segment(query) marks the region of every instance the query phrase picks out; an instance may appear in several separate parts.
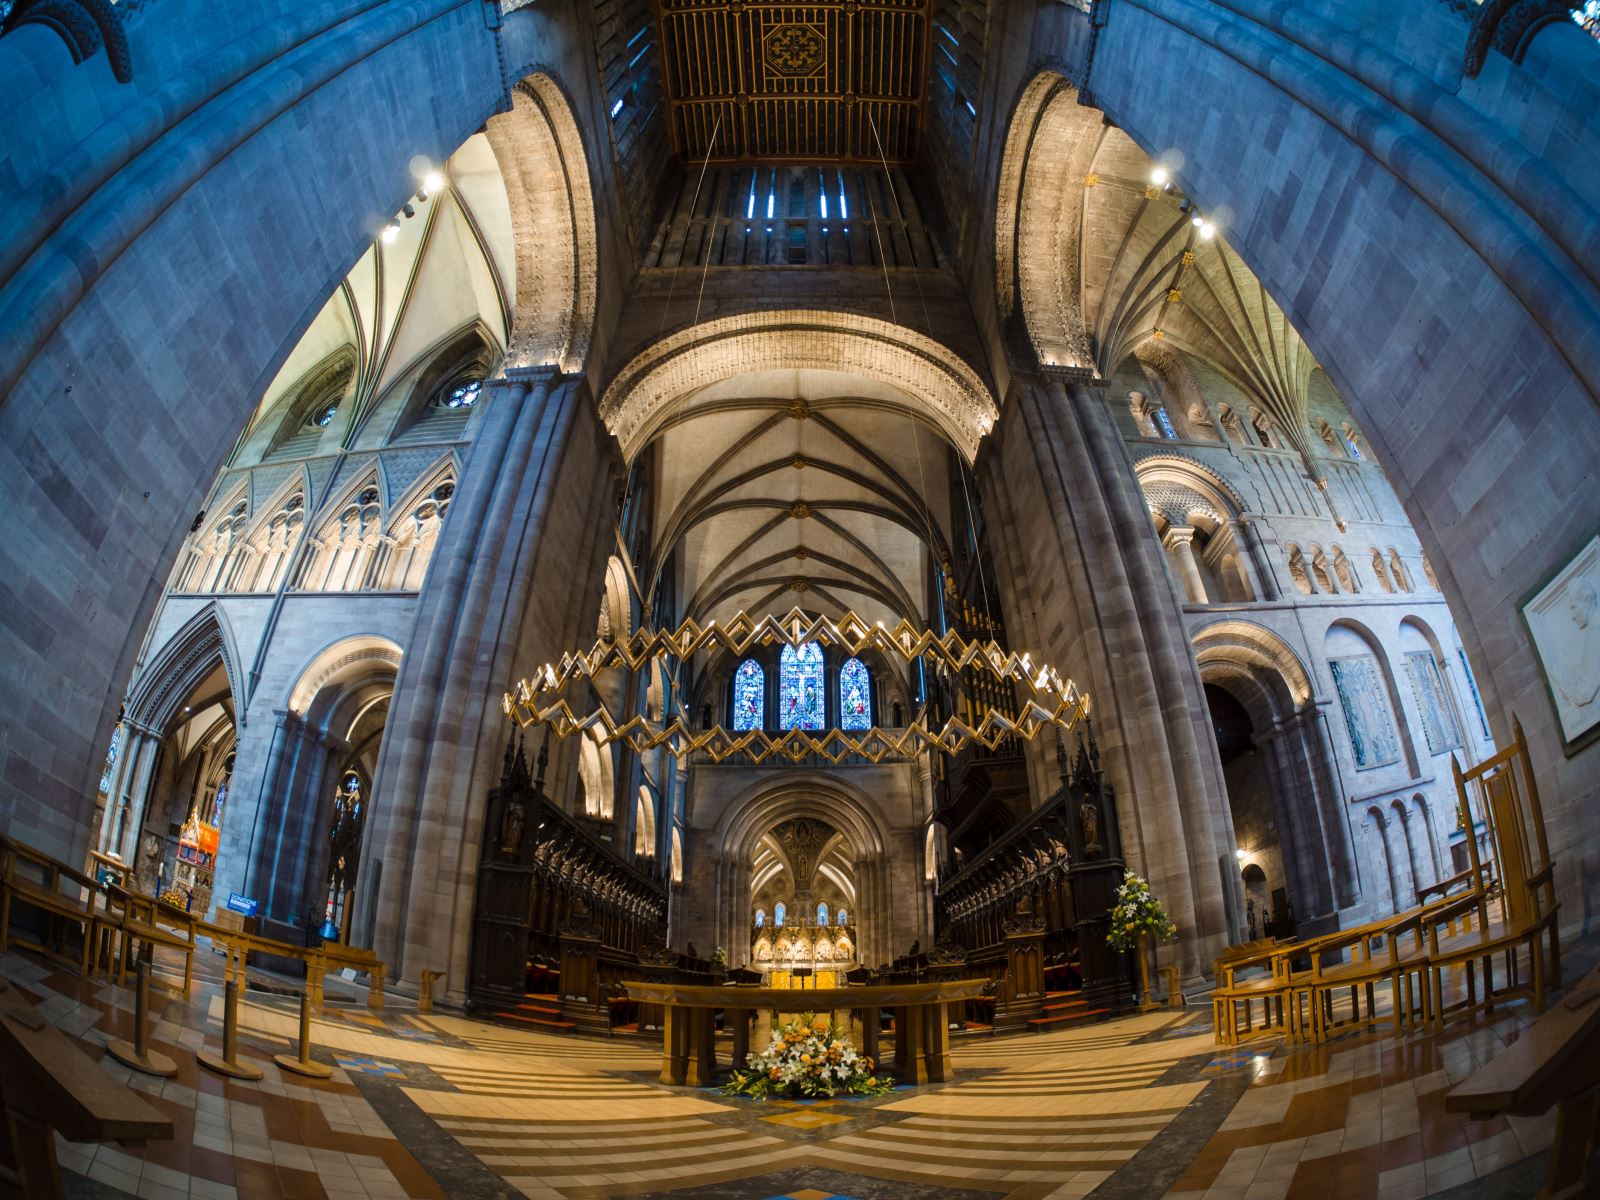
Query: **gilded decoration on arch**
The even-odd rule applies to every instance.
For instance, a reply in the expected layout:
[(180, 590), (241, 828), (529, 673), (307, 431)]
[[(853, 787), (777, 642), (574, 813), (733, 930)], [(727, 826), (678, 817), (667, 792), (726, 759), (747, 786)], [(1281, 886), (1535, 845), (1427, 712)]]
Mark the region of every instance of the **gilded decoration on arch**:
[[(639, 752), (663, 747), (678, 758), (702, 751), (716, 764), (741, 754), (758, 763), (777, 756), (797, 762), (814, 753), (837, 765), (853, 753), (875, 763), (891, 756), (909, 757), (931, 749), (954, 755), (971, 743), (993, 750), (1011, 736), (1031, 740), (1046, 726), (1068, 729), (1089, 714), (1089, 697), (1048, 665), (1034, 663), (1029, 655), (1006, 651), (994, 641), (968, 641), (952, 630), (941, 636), (902, 620), (891, 629), (849, 613), (837, 621), (824, 616), (809, 617), (796, 607), (780, 618), (769, 615), (758, 621), (742, 611), (727, 623), (685, 621), (676, 629), (641, 629), (622, 641), (599, 641), (587, 652), (570, 652), (503, 696), (502, 710), (522, 727), (545, 723), (560, 738), (584, 731), (603, 745), (621, 740)], [(611, 669), (637, 670), (660, 659), (686, 659), (703, 650), (722, 649), (741, 659), (757, 648), (783, 644), (797, 649), (806, 644), (841, 647), (854, 657), (866, 650), (959, 673), (972, 668), (1015, 686), (1025, 697), (1015, 718), (990, 705), (976, 726), (953, 714), (937, 731), (918, 719), (903, 729), (872, 728), (860, 731), (787, 729), (770, 733), (764, 730), (691, 729), (679, 714), (662, 726), (639, 714), (619, 724), (603, 704), (584, 716), (571, 709), (563, 693), (570, 682)]]

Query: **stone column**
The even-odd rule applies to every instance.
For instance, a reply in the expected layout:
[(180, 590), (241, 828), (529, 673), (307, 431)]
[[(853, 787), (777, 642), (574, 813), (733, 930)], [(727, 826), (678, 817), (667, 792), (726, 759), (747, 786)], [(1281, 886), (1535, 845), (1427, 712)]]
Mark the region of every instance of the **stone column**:
[(1190, 602), (1198, 604), (1209, 603), (1203, 578), (1193, 552), (1193, 540), (1197, 530), (1189, 526), (1170, 526), (1162, 541), (1163, 547), (1170, 551), (1178, 566), (1180, 577)]
[(1329, 859), (1322, 835), (1315, 789), (1307, 772), (1303, 755), (1296, 755), (1287, 743), (1301, 734), (1292, 717), (1290, 722), (1274, 721), (1271, 731), (1256, 742), (1266, 751), (1279, 815), (1285, 827), (1279, 842), (1284, 851), (1287, 881), (1302, 918), (1321, 917), (1332, 909), (1332, 895), (1329, 876)]
[(131, 816), (131, 785), (135, 770), (135, 765), (150, 735), (144, 728), (129, 720), (124, 720), (124, 740), (109, 783), (105, 808), (96, 848), (102, 853), (120, 855), (121, 832), (125, 831)]
[(1312, 698), (1300, 709), (1299, 720), (1303, 735), (1298, 741), (1299, 748), (1306, 757), (1310, 777), (1314, 782), (1318, 798), (1317, 808), (1324, 832), (1324, 844), (1330, 859), (1335, 903), (1342, 908), (1355, 904), (1361, 896), (1351, 832), (1345, 799), (1327, 725), (1327, 709), (1331, 702)]
[[(494, 646), (502, 633), (498, 619), (486, 630), (486, 612), (501, 565), (518, 547), (509, 545), (512, 520), (527, 498), (520, 495), (556, 372), (547, 370), (493, 382), (483, 425), (466, 464), (419, 599), (412, 647), (402, 663), (374, 782), (386, 801), (376, 810), (361, 874), (364, 881), (358, 902), (373, 906), (375, 951), (390, 964), (390, 978), (414, 977), (424, 968), (450, 967), (450, 995), (458, 996), (471, 938), (469, 912), (460, 930), (439, 926), (438, 916), (453, 905), (453, 880), (446, 896), (437, 885), (441, 866), (453, 875), (465, 854), (453, 845), (447, 863), (439, 863), (446, 821), (462, 822), (482, 809), (455, 777), (458, 754), (469, 773), (482, 729)], [(404, 963), (411, 911), (432, 913), (431, 932), (418, 950), (423, 961)], [(454, 940), (462, 943), (459, 964), (443, 948)], [(369, 871), (371, 856), (382, 858), (382, 872)], [(479, 830), (461, 830), (473, 842)]]
[[(162, 738), (153, 730), (142, 727), (137, 761), (132, 764), (123, 803), (128, 814), (128, 820), (121, 825), (113, 853), (132, 869), (136, 868), (139, 838), (147, 818), (150, 792)], [(136, 728), (130, 724), (130, 731)]]
[(1278, 599), (1280, 595), (1272, 559), (1265, 544), (1260, 521), (1258, 517), (1241, 515), (1236, 523), (1242, 534), (1242, 541), (1247, 552), (1243, 559), (1250, 565), (1251, 581), (1258, 599), (1271, 601)]
[[(1036, 625), (1054, 632), (1052, 654), (1065, 654), (1061, 666), (1080, 673), (1096, 705), (1101, 744), (1118, 795), (1120, 822), (1133, 869), (1144, 869), (1185, 936), (1178, 946), (1186, 979), (1198, 980), (1237, 924), (1238, 881), (1217, 871), (1221, 858), (1234, 859), (1225, 816), (1226, 796), (1198, 673), (1184, 628), (1181, 607), (1149, 523), (1126, 450), (1102, 395), (1082, 373), (1046, 369), (1043, 389), (1020, 380), (1013, 392), (1019, 422), (1026, 422), (1027, 457), (1010, 453), (1011, 428), (1004, 429), (1008, 473), (1035, 469), (1058, 546), (1038, 545), (1035, 537), (1021, 554), (1058, 551), (1065, 574), (1054, 590), (1050, 578), (1032, 579)], [(1038, 518), (1013, 511), (1016, 523), (1037, 524)]]

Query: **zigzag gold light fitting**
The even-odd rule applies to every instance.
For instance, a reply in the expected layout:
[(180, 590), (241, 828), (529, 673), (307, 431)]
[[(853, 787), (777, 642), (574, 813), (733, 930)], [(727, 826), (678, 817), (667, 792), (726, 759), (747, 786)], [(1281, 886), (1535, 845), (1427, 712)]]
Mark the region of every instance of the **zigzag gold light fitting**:
[[(623, 641), (598, 640), (588, 652), (570, 652), (503, 696), (503, 709), (521, 728), (544, 723), (560, 738), (586, 731), (603, 745), (622, 740), (639, 752), (664, 747), (677, 758), (702, 751), (716, 764), (741, 754), (758, 763), (777, 756), (797, 762), (814, 753), (836, 764), (852, 753), (876, 763), (890, 756), (912, 756), (930, 748), (954, 755), (971, 743), (994, 749), (1009, 736), (1032, 740), (1046, 725), (1068, 729), (1089, 713), (1089, 697), (1049, 666), (1004, 650), (994, 641), (968, 641), (952, 630), (940, 636), (902, 620), (891, 629), (849, 613), (837, 621), (824, 616), (809, 617), (796, 607), (779, 619), (770, 615), (757, 620), (742, 611), (727, 623), (685, 621), (676, 629), (639, 630)], [(808, 642), (840, 648), (855, 656), (868, 647), (911, 663), (920, 660), (958, 672), (975, 667), (1031, 693), (1015, 719), (991, 707), (976, 727), (953, 715), (937, 731), (916, 720), (902, 730), (871, 729), (864, 731), (729, 731), (721, 726), (693, 731), (678, 717), (661, 727), (638, 715), (619, 725), (603, 704), (587, 715), (577, 714), (560, 694), (575, 679), (614, 669), (636, 670), (661, 658), (686, 659), (703, 650), (721, 648), (741, 658), (754, 649), (786, 644), (796, 647)]]

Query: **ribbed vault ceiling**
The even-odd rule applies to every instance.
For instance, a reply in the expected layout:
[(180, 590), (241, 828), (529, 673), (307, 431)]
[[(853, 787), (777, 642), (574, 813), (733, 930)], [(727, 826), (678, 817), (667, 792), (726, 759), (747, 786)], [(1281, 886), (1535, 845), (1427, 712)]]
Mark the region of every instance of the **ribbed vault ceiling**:
[(1101, 374), (1109, 374), (1129, 355), (1154, 339), (1189, 351), (1214, 364), (1267, 410), (1297, 449), (1309, 448), (1308, 389), (1316, 361), (1285, 315), (1222, 236), (1204, 237), (1194, 220), (1207, 215), (1181, 209), (1182, 193), (1151, 188), (1153, 162), (1122, 131), (1106, 126), (1096, 149), (1084, 193), (1081, 252), (1083, 317)]
[(655, 516), (647, 573), (651, 581), (670, 571), (685, 616), (725, 619), (741, 609), (759, 615), (798, 606), (835, 617), (850, 609), (869, 620), (924, 622), (930, 570), (948, 553), (950, 445), (893, 386), (823, 369), (754, 372), (712, 385), (679, 400), (655, 444)]

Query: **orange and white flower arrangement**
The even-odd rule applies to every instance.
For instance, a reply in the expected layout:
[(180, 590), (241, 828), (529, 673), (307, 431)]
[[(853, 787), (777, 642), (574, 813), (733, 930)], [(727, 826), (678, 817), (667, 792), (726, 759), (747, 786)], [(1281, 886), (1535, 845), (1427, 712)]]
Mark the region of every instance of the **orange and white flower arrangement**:
[(746, 1068), (734, 1072), (721, 1091), (731, 1095), (748, 1095), (757, 1099), (780, 1097), (830, 1098), (839, 1094), (876, 1096), (886, 1094), (894, 1088), (893, 1078), (876, 1072), (872, 1057), (857, 1052), (844, 1030), (831, 1020), (821, 1033), (814, 1026), (811, 1014), (778, 1028), (765, 1052), (749, 1054)]

